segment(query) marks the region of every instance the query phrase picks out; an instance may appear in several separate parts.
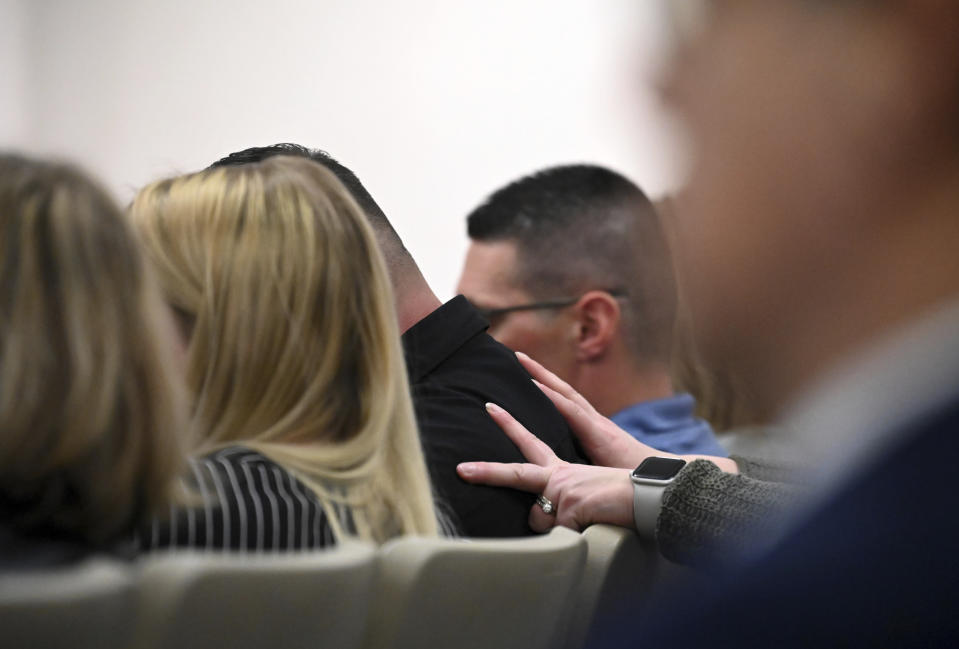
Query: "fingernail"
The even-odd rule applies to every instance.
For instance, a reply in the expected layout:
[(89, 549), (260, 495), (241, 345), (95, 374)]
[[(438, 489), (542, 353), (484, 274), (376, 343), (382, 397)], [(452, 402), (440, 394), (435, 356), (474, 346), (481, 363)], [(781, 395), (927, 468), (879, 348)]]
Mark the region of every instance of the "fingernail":
[(471, 476), (475, 473), (476, 469), (476, 465), (473, 463), (462, 463), (457, 466), (457, 470), (459, 474), (466, 477)]
[(541, 388), (543, 388), (544, 387), (542, 383), (535, 379), (531, 379), (534, 383), (536, 385)]
[(521, 358), (525, 358), (528, 359), (529, 357), (528, 355), (520, 351), (516, 351), (515, 354), (517, 356)]
[(499, 413), (503, 411), (499, 406), (490, 402), (485, 403), (486, 410), (490, 413)]

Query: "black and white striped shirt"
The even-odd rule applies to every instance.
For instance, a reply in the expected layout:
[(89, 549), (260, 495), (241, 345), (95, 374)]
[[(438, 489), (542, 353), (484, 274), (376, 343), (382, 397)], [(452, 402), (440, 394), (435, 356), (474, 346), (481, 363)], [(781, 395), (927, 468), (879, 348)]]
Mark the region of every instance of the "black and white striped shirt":
[[(168, 548), (270, 552), (316, 549), (336, 544), (336, 540), (323, 507), (313, 492), (282, 467), (259, 453), (243, 447), (229, 447), (190, 462), (192, 487), (200, 493), (202, 504), (195, 507), (171, 507), (170, 516), (156, 519), (138, 535), (138, 546), (144, 551)], [(344, 508), (337, 511), (343, 529), (351, 533), (353, 526), (349, 511)]]

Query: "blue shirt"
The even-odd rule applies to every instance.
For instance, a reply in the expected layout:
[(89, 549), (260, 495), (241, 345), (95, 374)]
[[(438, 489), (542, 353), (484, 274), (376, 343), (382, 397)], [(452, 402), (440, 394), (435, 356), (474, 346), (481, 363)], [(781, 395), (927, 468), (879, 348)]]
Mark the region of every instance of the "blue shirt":
[(637, 403), (613, 415), (611, 420), (641, 442), (662, 451), (679, 454), (698, 454), (727, 457), (728, 453), (718, 442), (709, 424), (705, 421), (694, 416), (695, 400), (690, 394), (682, 393), (667, 398)]

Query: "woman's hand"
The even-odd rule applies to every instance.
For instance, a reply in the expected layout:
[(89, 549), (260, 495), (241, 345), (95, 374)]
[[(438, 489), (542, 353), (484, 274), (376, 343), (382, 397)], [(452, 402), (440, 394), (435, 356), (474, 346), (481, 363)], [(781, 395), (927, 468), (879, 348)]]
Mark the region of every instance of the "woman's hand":
[(738, 467), (734, 461), (728, 458), (691, 454), (681, 455), (660, 451), (640, 442), (599, 412), (581, 395), (564, 381), (522, 352), (516, 352), (517, 358), (541, 389), (564, 417), (591, 461), (597, 465), (630, 469), (635, 469), (642, 461), (651, 456), (680, 458), (690, 462), (696, 459), (707, 459), (727, 473), (738, 473)]
[(597, 412), (589, 402), (564, 381), (522, 352), (516, 352), (517, 358), (532, 377), (534, 381), (564, 417), (591, 461), (597, 465), (633, 469), (651, 455), (665, 455), (635, 439), (609, 419)]
[(472, 462), (458, 465), (457, 472), (467, 482), (508, 487), (542, 495), (552, 503), (554, 511), (547, 515), (539, 504), (535, 504), (530, 512), (529, 525), (534, 531), (544, 532), (558, 524), (579, 531), (594, 523), (606, 523), (633, 528), (632, 484), (628, 471), (623, 469), (571, 464), (557, 458), (552, 449), (528, 431), (508, 413), (494, 404), (487, 404), (488, 412), (531, 463), (512, 463)]

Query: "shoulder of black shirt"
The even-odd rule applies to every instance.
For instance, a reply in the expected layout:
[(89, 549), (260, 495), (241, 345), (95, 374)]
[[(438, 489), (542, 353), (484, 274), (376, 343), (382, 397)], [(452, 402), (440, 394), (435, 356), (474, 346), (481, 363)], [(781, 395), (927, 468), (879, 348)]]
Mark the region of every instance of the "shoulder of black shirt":
[(506, 490), (464, 484), (456, 474), (455, 467), (460, 461), (475, 460), (514, 462), (523, 461), (522, 454), (486, 413), (485, 404), (489, 401), (501, 406), (546, 443), (565, 461), (582, 462), (583, 458), (565, 421), (546, 396), (538, 389), (512, 352), (487, 334), (488, 322), (461, 295), (446, 303), (408, 330), (403, 338), (413, 400), (428, 466), (434, 486), (457, 516), (465, 533), (474, 536), (512, 536), (530, 534), (527, 519), (531, 497)]

